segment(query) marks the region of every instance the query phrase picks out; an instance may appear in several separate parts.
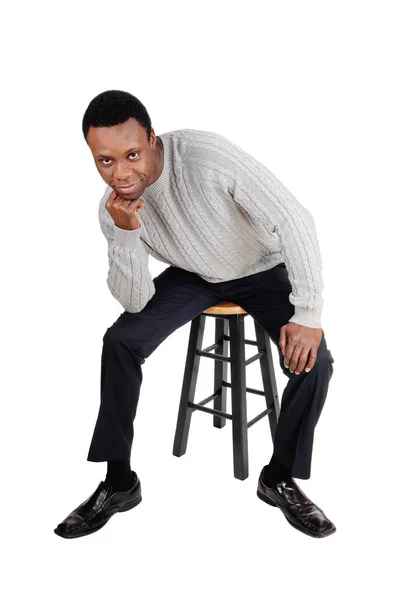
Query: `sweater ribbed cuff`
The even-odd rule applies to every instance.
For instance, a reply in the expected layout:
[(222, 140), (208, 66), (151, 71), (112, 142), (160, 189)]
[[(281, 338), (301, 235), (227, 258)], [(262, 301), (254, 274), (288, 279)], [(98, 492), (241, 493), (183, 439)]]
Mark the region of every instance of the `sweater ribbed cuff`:
[(322, 329), (321, 319), (321, 315), (322, 309), (312, 310), (305, 308), (295, 306), (295, 312), (293, 316), (289, 320), (289, 322), (295, 323), (309, 327), (314, 328), (318, 328)]
[(114, 223), (114, 242), (118, 245), (125, 246), (129, 249), (133, 249), (139, 246), (141, 227), (137, 229), (133, 230), (128, 230), (122, 229), (118, 227)]

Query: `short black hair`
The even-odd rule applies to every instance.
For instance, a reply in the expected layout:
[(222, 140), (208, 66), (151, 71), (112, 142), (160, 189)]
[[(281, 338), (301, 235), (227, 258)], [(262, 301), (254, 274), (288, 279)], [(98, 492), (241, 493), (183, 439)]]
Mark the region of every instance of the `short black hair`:
[(147, 139), (150, 140), (151, 130), (151, 119), (145, 107), (140, 100), (133, 95), (125, 91), (117, 90), (107, 90), (94, 97), (89, 104), (84, 114), (82, 122), (82, 128), (84, 137), (87, 143), (87, 137), (90, 126), (97, 127), (108, 127), (123, 123), (131, 118), (136, 119), (141, 126), (144, 127), (147, 133)]

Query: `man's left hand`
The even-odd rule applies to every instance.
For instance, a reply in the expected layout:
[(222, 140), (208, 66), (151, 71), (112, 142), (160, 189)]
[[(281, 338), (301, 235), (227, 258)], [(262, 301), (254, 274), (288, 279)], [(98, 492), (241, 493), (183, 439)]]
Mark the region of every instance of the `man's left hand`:
[(289, 369), (299, 375), (305, 367), (305, 372), (309, 372), (315, 364), (318, 350), (323, 334), (323, 330), (319, 328), (312, 328), (294, 323), (290, 322), (280, 328), (280, 338), (279, 343), (282, 349), (284, 356), (284, 361), (285, 367)]

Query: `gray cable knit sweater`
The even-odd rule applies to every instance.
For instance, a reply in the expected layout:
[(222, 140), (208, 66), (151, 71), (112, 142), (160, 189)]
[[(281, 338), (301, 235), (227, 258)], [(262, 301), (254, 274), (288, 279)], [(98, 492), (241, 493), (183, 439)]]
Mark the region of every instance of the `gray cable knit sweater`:
[(148, 267), (149, 253), (160, 261), (196, 273), (207, 281), (214, 283), (236, 279), (272, 268), (281, 262), (285, 262), (292, 287), (289, 300), (295, 307), (295, 313), (289, 321), (315, 328), (321, 328), (322, 296), (323, 285), (321, 257), (314, 222), (311, 215), (270, 171), (252, 156), (225, 137), (213, 132), (190, 129), (182, 129), (160, 134), (164, 149), (164, 166), (159, 178), (144, 190), (144, 208), (138, 213), (141, 227), (131, 231), (118, 228), (104, 205), (113, 188), (108, 185), (99, 205), (99, 223), (108, 243), (109, 270), (107, 280), (110, 291), (126, 311), (133, 313), (141, 311), (156, 291)]

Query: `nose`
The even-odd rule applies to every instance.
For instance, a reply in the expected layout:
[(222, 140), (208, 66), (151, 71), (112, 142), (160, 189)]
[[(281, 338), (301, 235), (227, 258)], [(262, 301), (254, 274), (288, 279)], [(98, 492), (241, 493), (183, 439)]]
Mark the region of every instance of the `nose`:
[(130, 171), (130, 165), (124, 164), (124, 166), (121, 162), (117, 162), (114, 169), (114, 180), (117, 184), (121, 185), (123, 183), (127, 183), (134, 180), (133, 172), (132, 168)]

